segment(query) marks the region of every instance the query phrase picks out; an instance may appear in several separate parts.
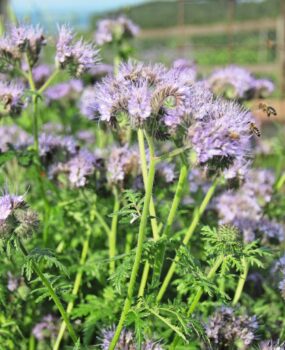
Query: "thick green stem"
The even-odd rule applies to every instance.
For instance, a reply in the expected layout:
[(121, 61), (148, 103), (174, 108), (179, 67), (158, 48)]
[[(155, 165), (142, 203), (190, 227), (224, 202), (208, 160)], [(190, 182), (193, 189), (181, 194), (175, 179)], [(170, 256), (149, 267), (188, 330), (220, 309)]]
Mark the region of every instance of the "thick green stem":
[(108, 350), (114, 350), (119, 339), (121, 332), (123, 328), (126, 317), (131, 307), (135, 284), (141, 260), (142, 252), (149, 212), (149, 205), (151, 198), (152, 192), (155, 173), (155, 162), (154, 157), (155, 157), (153, 141), (152, 138), (146, 135), (149, 147), (150, 157), (149, 168), (149, 172), (147, 181), (147, 185), (144, 200), (144, 204), (140, 224), (139, 229), (137, 246), (135, 258), (128, 287), (127, 295), (118, 325), (111, 343)]
[[(218, 181), (216, 178), (206, 194), (200, 206), (194, 211), (194, 215), (191, 223), (185, 235), (183, 240), (182, 245), (187, 245), (195, 230), (199, 222), (201, 217), (214, 194)], [(179, 257), (177, 254), (169, 269), (167, 273), (160, 289), (157, 296), (156, 301), (160, 302), (165, 293), (168, 286), (172, 278), (176, 268), (176, 266), (179, 261)]]
[(118, 191), (116, 187), (115, 186), (113, 190), (114, 196), (114, 204), (112, 222), (111, 227), (111, 231), (109, 237), (109, 257), (110, 261), (109, 266), (109, 271), (110, 275), (114, 273), (115, 271), (115, 266), (116, 246), (117, 233), (118, 217), (118, 213), (120, 205)]
[(238, 302), (241, 296), (244, 286), (247, 276), (249, 268), (248, 262), (245, 257), (243, 257), (241, 262), (242, 262), (243, 271), (241, 275), (240, 276), (237, 287), (232, 304), (233, 304), (234, 307)]
[[(67, 328), (72, 339), (74, 343), (75, 345), (77, 341), (77, 337), (72, 326), (70, 322), (67, 314), (60, 300), (53, 289), (53, 288), (48, 280), (41, 271), (37, 264), (33, 261), (32, 263), (32, 267), (34, 271), (38, 276), (42, 282), (49, 292), (49, 293), (62, 317), (67, 326)], [(24, 256), (28, 256), (28, 253), (21, 240), (19, 238), (18, 240), (18, 244)]]
[[(183, 154), (181, 156), (181, 164), (180, 173), (177, 185), (176, 190), (172, 203), (168, 216), (162, 235), (162, 237), (166, 239), (169, 237), (172, 226), (180, 203), (183, 195), (185, 184), (187, 180), (188, 170), (188, 165), (186, 160)], [(158, 255), (156, 260), (153, 279), (154, 283), (159, 282), (162, 268), (165, 256), (166, 244), (164, 244), (161, 251)]]
[[(89, 243), (90, 233), (92, 232), (88, 232), (87, 236), (83, 244), (80, 261), (80, 266), (75, 277), (74, 285), (73, 286), (72, 295), (73, 299), (68, 303), (66, 311), (68, 315), (72, 312), (74, 306), (74, 302), (79, 290), (81, 284), (83, 272), (82, 268), (85, 264), (89, 248)], [(65, 332), (67, 326), (65, 322), (62, 322), (60, 328), (56, 341), (54, 345), (53, 350), (58, 350), (60, 347), (61, 341)]]
[[(209, 271), (207, 275), (207, 279), (210, 280), (212, 280), (215, 274), (221, 265), (224, 259), (224, 258), (223, 254), (216, 259), (216, 260), (214, 264)], [(189, 316), (193, 313), (203, 294), (203, 288), (201, 287), (200, 286), (192, 302), (188, 311), (188, 316)]]
[[(137, 133), (139, 146), (141, 164), (141, 168), (143, 177), (144, 186), (146, 191), (148, 176), (147, 164), (145, 148), (144, 141), (144, 136), (143, 132), (140, 128)], [(149, 207), (149, 213), (151, 217), (151, 224), (153, 236), (153, 237), (156, 242), (159, 238), (159, 230), (157, 221), (156, 217), (156, 213), (154, 203), (152, 195), (151, 197)], [(144, 268), (138, 294), (139, 297), (143, 297), (148, 277), (150, 269), (150, 265), (149, 262), (146, 262)]]

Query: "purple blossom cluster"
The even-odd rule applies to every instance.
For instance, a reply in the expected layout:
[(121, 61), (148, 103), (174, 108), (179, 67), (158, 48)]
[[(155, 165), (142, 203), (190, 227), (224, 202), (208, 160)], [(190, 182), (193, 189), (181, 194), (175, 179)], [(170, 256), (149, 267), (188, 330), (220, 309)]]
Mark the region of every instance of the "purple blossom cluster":
[(9, 145), (13, 146), (13, 148), (18, 149), (26, 148), (31, 142), (31, 136), (22, 129), (16, 125), (4, 125), (0, 127), (0, 152), (4, 152), (8, 150), (9, 149)]
[(38, 341), (42, 341), (46, 338), (48, 339), (53, 338), (57, 335), (58, 329), (58, 321), (53, 315), (49, 314), (45, 316), (44, 316), (40, 322), (35, 325), (32, 332), (34, 336)]
[(285, 346), (283, 342), (282, 344), (277, 341), (277, 342), (271, 340), (269, 341), (265, 341), (260, 343), (259, 346), (259, 350), (285, 350)]
[(217, 95), (222, 95), (230, 99), (238, 99), (245, 100), (250, 99), (254, 97), (266, 97), (271, 94), (274, 90), (274, 85), (271, 81), (264, 79), (256, 79), (249, 71), (244, 68), (233, 65), (220, 69), (214, 71), (207, 80), (207, 82), (212, 91)]
[(9, 31), (0, 40), (0, 58), (7, 61), (10, 65), (14, 64), (22, 59), (24, 53), (27, 55), (29, 65), (32, 67), (35, 65), (39, 58), (42, 47), (46, 44), (46, 40), (44, 35), (43, 30), (39, 25), (35, 26), (31, 25), (19, 25), (17, 26), (12, 26)]
[(132, 38), (138, 35), (139, 31), (139, 27), (133, 23), (130, 19), (122, 15), (117, 18), (113, 19), (105, 19), (97, 21), (97, 26), (95, 34), (95, 41), (98, 45), (102, 45), (107, 43), (116, 42), (120, 41), (124, 39)]
[[(129, 330), (123, 329), (121, 333), (120, 337), (116, 346), (116, 350), (131, 350), (136, 349), (136, 343), (135, 336), (133, 332)], [(110, 327), (102, 330), (100, 340), (101, 340), (100, 349), (104, 350), (108, 350), (114, 335), (115, 331), (114, 327)], [(141, 348), (143, 350), (163, 350), (162, 346), (159, 342), (155, 342), (151, 340), (146, 340), (142, 343)]]
[(13, 234), (20, 237), (26, 237), (33, 233), (33, 232), (37, 230), (39, 221), (38, 220), (38, 216), (35, 212), (30, 209), (25, 201), (23, 196), (15, 195), (11, 195), (6, 192), (0, 197), (0, 238), (3, 239), (9, 238)]
[(67, 100), (69, 101), (73, 101), (79, 98), (80, 94), (83, 90), (83, 84), (81, 80), (77, 79), (71, 79), (71, 80), (61, 83), (59, 83), (48, 88), (44, 93), (44, 95), (48, 104), (54, 102), (52, 101), (57, 101), (62, 102)]
[(260, 237), (265, 240), (271, 242), (284, 242), (285, 234), (283, 225), (275, 221), (270, 219), (264, 215), (264, 207), (271, 199), (273, 192), (274, 176), (269, 170), (253, 169), (247, 172), (245, 183), (236, 191), (230, 190), (223, 193), (216, 199), (216, 209), (217, 209), (221, 224), (231, 224), (239, 228), (243, 235), (244, 241), (249, 242), (254, 240)]
[(19, 115), (23, 109), (27, 104), (24, 97), (24, 86), (20, 82), (16, 82), (12, 81), (11, 82), (5, 81), (0, 81), (0, 117), (7, 116), (15, 117)]
[(129, 177), (135, 178), (140, 172), (140, 159), (139, 154), (137, 148), (131, 147), (127, 145), (121, 147), (116, 147), (112, 149), (106, 163), (107, 177), (108, 183), (112, 185), (117, 185), (121, 184), (122, 185), (127, 181)]
[(255, 316), (241, 315), (237, 315), (234, 309), (227, 307), (222, 307), (217, 309), (213, 315), (209, 319), (206, 325), (206, 333), (212, 344), (215, 348), (220, 349), (225, 347), (230, 348), (236, 343), (234, 342), (241, 340), (243, 343), (245, 349), (252, 343), (255, 338), (255, 333), (258, 327), (258, 324)]
[(59, 27), (59, 36), (57, 44), (56, 58), (56, 62), (60, 68), (65, 69), (69, 71), (71, 75), (78, 77), (89, 70), (93, 68), (97, 64), (99, 60), (98, 51), (95, 46), (91, 43), (87, 43), (82, 39), (75, 41), (74, 38), (74, 34), (71, 28), (66, 25), (62, 25), (64, 26)]

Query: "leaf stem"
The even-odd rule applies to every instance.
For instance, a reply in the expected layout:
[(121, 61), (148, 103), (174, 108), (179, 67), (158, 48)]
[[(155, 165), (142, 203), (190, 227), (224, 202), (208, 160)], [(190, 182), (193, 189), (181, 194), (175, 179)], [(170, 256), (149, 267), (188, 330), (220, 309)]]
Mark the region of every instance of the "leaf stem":
[(148, 176), (143, 209), (139, 229), (138, 239), (136, 253), (135, 258), (128, 287), (127, 296), (125, 300), (123, 308), (120, 319), (113, 338), (109, 347), (109, 350), (114, 350), (119, 339), (121, 332), (123, 328), (126, 317), (131, 307), (135, 284), (141, 260), (142, 253), (148, 217), (149, 211), (149, 206), (151, 198), (152, 192), (155, 173), (155, 163), (154, 156), (155, 158), (153, 139), (146, 134), (146, 138), (148, 143), (150, 155), (149, 168), (149, 172)]
[[(193, 218), (191, 223), (185, 235), (181, 245), (187, 245), (193, 234), (200, 220), (200, 219), (208, 205), (210, 201), (213, 196), (218, 183), (218, 179), (216, 178), (206, 194), (200, 206), (195, 209)], [(167, 273), (163, 282), (156, 298), (156, 302), (160, 302), (163, 297), (176, 269), (176, 266), (179, 261), (179, 257), (180, 256), (176, 255)]]
[[(72, 339), (74, 343), (75, 345), (77, 341), (77, 337), (66, 313), (62, 304), (60, 300), (56, 294), (52, 286), (48, 280), (45, 276), (41, 271), (37, 264), (33, 261), (32, 260), (32, 265), (33, 269), (41, 280), (45, 287), (48, 289), (49, 293), (62, 317), (67, 326), (67, 328)], [(18, 237), (18, 243), (19, 247), (23, 254), (23, 255), (27, 257), (29, 255), (25, 247), (20, 239)]]
[(56, 69), (50, 76), (46, 82), (40, 87), (42, 88), (39, 88), (38, 93), (41, 94), (46, 90), (58, 74), (59, 73), (59, 69)]
[(242, 263), (243, 271), (240, 276), (232, 304), (233, 304), (234, 307), (238, 302), (241, 296), (244, 286), (247, 276), (249, 268), (249, 265), (247, 259), (244, 257), (243, 256), (241, 263)]

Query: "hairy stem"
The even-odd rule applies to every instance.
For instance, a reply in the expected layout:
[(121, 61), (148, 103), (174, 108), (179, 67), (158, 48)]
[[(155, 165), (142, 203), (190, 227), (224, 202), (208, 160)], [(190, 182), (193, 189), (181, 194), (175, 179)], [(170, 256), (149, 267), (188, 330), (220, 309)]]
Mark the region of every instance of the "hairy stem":
[(57, 68), (51, 75), (45, 83), (39, 88), (38, 93), (41, 94), (48, 88), (57, 75), (58, 75), (59, 71)]
[[(56, 294), (53, 288), (48, 280), (41, 271), (37, 264), (33, 261), (32, 262), (32, 267), (34, 271), (38, 276), (44, 285), (47, 289), (56, 306), (62, 317), (67, 326), (67, 328), (72, 339), (74, 343), (75, 345), (77, 341), (77, 337), (73, 328), (70, 322), (67, 314), (60, 300)], [(18, 239), (18, 244), (24, 256), (28, 256), (29, 255), (25, 247), (20, 239)]]
[(115, 186), (113, 190), (114, 196), (114, 204), (112, 221), (111, 226), (111, 231), (109, 237), (109, 257), (110, 261), (109, 266), (109, 271), (110, 275), (114, 273), (115, 271), (115, 265), (116, 247), (117, 232), (118, 218), (118, 213), (120, 205), (118, 191), (116, 187)]
[(234, 307), (238, 302), (241, 296), (244, 286), (247, 276), (249, 268), (248, 262), (245, 257), (243, 257), (241, 263), (242, 263), (243, 271), (240, 276), (232, 304), (233, 304)]
[(155, 157), (153, 141), (146, 133), (146, 137), (148, 142), (150, 155), (149, 170), (145, 195), (144, 200), (144, 204), (140, 224), (139, 229), (137, 246), (135, 258), (128, 287), (127, 294), (119, 322), (113, 338), (109, 348), (109, 350), (114, 350), (119, 339), (121, 332), (123, 328), (126, 317), (131, 307), (135, 284), (137, 277), (138, 272), (141, 259), (147, 223), (148, 216), (149, 212), (149, 206), (151, 198), (152, 192), (155, 173), (155, 162), (154, 157)]
[[(79, 291), (80, 286), (81, 284), (83, 272), (82, 268), (85, 264), (89, 248), (90, 231), (89, 231), (85, 240), (84, 239), (81, 255), (80, 262), (80, 266), (75, 277), (75, 279), (72, 292), (72, 300), (68, 303), (66, 311), (68, 315), (72, 312), (74, 305), (74, 301)], [(60, 347), (61, 341), (65, 332), (67, 326), (65, 322), (62, 322), (60, 328), (57, 338), (54, 345), (53, 350), (58, 350)]]
[[(200, 220), (200, 219), (214, 194), (218, 181), (216, 178), (206, 194), (200, 206), (194, 211), (194, 215), (191, 223), (185, 235), (183, 240), (182, 245), (187, 245), (193, 234)], [(179, 261), (179, 257), (180, 256), (176, 255), (165, 277), (156, 299), (157, 302), (160, 302), (163, 297), (176, 269), (176, 266)]]

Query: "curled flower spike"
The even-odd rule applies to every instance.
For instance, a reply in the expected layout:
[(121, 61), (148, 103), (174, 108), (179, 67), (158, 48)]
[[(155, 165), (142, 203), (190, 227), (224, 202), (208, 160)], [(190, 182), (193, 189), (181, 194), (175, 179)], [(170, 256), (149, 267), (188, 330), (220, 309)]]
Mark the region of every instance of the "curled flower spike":
[(9, 238), (13, 234), (19, 237), (23, 237), (24, 238), (30, 235), (37, 230), (39, 222), (37, 214), (29, 208), (27, 204), (24, 200), (24, 196), (13, 195), (7, 194), (9, 193), (4, 193), (0, 198), (0, 238), (3, 239)]
[(26, 107), (26, 104), (24, 100), (24, 87), (22, 84), (14, 82), (8, 82), (0, 81), (0, 116), (4, 116), (9, 115), (12, 117), (16, 117), (17, 116), (21, 113), (22, 109)]
[(107, 43), (111, 43), (113, 41), (120, 41), (124, 39), (131, 38), (137, 36), (139, 32), (139, 27), (132, 22), (131, 20), (124, 16), (120, 16), (115, 19), (104, 19), (97, 22), (97, 27), (95, 35), (95, 41), (98, 45), (102, 45)]
[(59, 36), (57, 44), (56, 61), (60, 68), (65, 69), (69, 71), (71, 75), (78, 77), (84, 73), (91, 69), (96, 65), (99, 60), (98, 51), (93, 44), (84, 42), (83, 39), (74, 42), (74, 34), (72, 30), (68, 26), (64, 25), (64, 26), (59, 27)]

